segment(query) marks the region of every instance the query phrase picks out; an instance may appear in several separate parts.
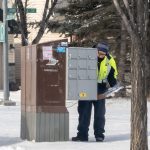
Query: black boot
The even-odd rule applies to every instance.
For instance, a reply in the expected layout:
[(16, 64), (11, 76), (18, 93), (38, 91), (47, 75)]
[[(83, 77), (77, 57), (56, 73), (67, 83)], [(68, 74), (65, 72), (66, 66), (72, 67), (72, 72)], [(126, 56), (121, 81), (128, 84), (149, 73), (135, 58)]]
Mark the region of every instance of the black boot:
[(77, 137), (72, 137), (72, 141), (82, 141), (85, 142), (83, 141), (88, 141), (88, 138), (86, 137), (87, 138), (83, 137), (75, 136)]
[(103, 142), (104, 140), (104, 138), (102, 137), (97, 137), (96, 140), (96, 142)]

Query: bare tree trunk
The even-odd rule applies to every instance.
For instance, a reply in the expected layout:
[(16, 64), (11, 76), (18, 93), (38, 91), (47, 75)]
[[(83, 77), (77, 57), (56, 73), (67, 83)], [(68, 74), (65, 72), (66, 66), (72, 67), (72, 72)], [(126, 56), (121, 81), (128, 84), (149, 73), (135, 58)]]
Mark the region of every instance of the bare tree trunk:
[[(119, 52), (120, 57), (119, 58), (118, 65), (119, 75), (118, 77), (120, 81), (124, 83), (125, 86), (125, 77), (126, 61), (127, 43), (126, 36), (127, 38), (127, 32), (124, 25), (124, 23), (122, 20), (121, 27), (121, 48)], [(119, 96), (124, 97), (126, 97), (126, 89), (124, 88), (119, 94)]]
[[(146, 84), (147, 96), (150, 101), (150, 21), (149, 21), (148, 26), (148, 40), (147, 44), (146, 59), (146, 80), (147, 86)], [(150, 20), (150, 12), (149, 14), (149, 20)], [(150, 8), (150, 3), (149, 5), (149, 10)]]
[(135, 43), (131, 52), (131, 69), (132, 79), (131, 77), (132, 85), (132, 89), (131, 108), (131, 142), (130, 149), (133, 150), (148, 150), (147, 139), (147, 103), (145, 91), (142, 89), (145, 89), (145, 77), (143, 74), (145, 71), (144, 63), (145, 63), (142, 57), (140, 56), (144, 56), (143, 52), (142, 51), (143, 48), (141, 46), (139, 42), (135, 41), (133, 42)]
[[(137, 31), (133, 36), (132, 43), (131, 60), (131, 64), (132, 84), (132, 89), (131, 108), (131, 142), (130, 149), (133, 150), (148, 150), (147, 129), (147, 107), (146, 86), (146, 58), (147, 38), (147, 23), (145, 19), (147, 19), (147, 13), (148, 9), (146, 9), (147, 2), (144, 5), (142, 0), (136, 0), (138, 1), (133, 1), (132, 6), (134, 6), (133, 13), (133, 17), (137, 25), (136, 31)], [(146, 27), (144, 29), (143, 25), (144, 26)]]
[(18, 9), (17, 14), (17, 21), (19, 22), (19, 26), (21, 31), (22, 45), (23, 46), (28, 45), (27, 41), (28, 37), (27, 23), (26, 12), (26, 8), (27, 2), (26, 0), (26, 4), (24, 8), (23, 4), (21, 0), (15, 0), (17, 11)]
[[(114, 4), (116, 8), (123, 20), (126, 28), (131, 37), (132, 42), (131, 61), (131, 70), (132, 78), (131, 76), (132, 88), (131, 109), (131, 145), (130, 149), (133, 150), (148, 150), (147, 129), (147, 107), (146, 90), (145, 59), (146, 50), (147, 46), (147, 26), (148, 20), (149, 22), (147, 15), (149, 10), (148, 9), (148, 1), (138, 0), (137, 1), (133, 0), (132, 0), (133, 12), (131, 10), (129, 2), (127, 0), (123, 0), (124, 6), (122, 9), (123, 5), (120, 5), (120, 1), (116, 0), (113, 0)], [(126, 9), (126, 11), (123, 10)]]

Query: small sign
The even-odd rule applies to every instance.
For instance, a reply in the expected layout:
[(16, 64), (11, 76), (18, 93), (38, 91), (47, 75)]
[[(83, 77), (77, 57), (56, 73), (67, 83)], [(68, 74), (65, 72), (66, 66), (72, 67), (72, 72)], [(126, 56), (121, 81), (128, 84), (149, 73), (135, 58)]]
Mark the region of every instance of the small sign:
[(5, 27), (4, 23), (0, 23), (0, 42), (5, 42)]
[(49, 59), (53, 58), (53, 53), (52, 46), (44, 46), (43, 49), (43, 60), (51, 60)]
[(26, 11), (28, 13), (36, 13), (36, 8), (27, 8)]
[(12, 14), (16, 13), (16, 8), (8, 8), (7, 10), (8, 14)]
[(68, 47), (68, 42), (61, 42), (61, 46), (66, 47)]
[[(26, 8), (26, 13), (36, 13), (36, 8)], [(16, 13), (16, 8), (8, 8), (7, 10), (8, 14), (12, 14)]]
[(57, 52), (60, 53), (65, 53), (66, 52), (66, 48), (64, 47), (57, 47)]
[(11, 20), (15, 19), (15, 16), (13, 14), (9, 14), (8, 16), (7, 14), (7, 20)]

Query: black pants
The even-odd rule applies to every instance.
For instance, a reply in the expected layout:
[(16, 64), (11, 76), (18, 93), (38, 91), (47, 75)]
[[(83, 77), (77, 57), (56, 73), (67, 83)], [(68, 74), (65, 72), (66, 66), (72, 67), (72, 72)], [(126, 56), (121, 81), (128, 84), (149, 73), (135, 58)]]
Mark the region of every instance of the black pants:
[(94, 130), (94, 134), (96, 138), (99, 137), (103, 137), (104, 139), (104, 134), (102, 134), (106, 131), (104, 130), (105, 122), (105, 100), (99, 100), (95, 101), (79, 101), (78, 104), (79, 121), (79, 122), (77, 130), (78, 128), (78, 136), (85, 138), (89, 137), (88, 136), (88, 132), (90, 123), (91, 116), (92, 104), (94, 105), (94, 127), (93, 125)]

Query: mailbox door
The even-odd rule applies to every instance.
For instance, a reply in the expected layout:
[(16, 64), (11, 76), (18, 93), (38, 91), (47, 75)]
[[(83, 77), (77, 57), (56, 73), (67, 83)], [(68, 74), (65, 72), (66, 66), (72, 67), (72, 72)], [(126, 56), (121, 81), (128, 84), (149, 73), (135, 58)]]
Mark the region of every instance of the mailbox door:
[[(65, 93), (66, 89), (65, 90), (66, 76), (66, 53), (64, 52), (57, 52), (57, 47), (59, 44), (59, 42), (54, 42), (56, 43), (50, 43), (38, 45), (37, 51), (38, 49), (37, 58), (37, 105), (44, 106), (65, 106), (65, 101), (66, 97)], [(45, 55), (43, 51), (45, 50), (47, 46), (47, 49), (52, 50), (52, 52), (49, 57), (49, 60), (45, 59), (44, 56)]]

